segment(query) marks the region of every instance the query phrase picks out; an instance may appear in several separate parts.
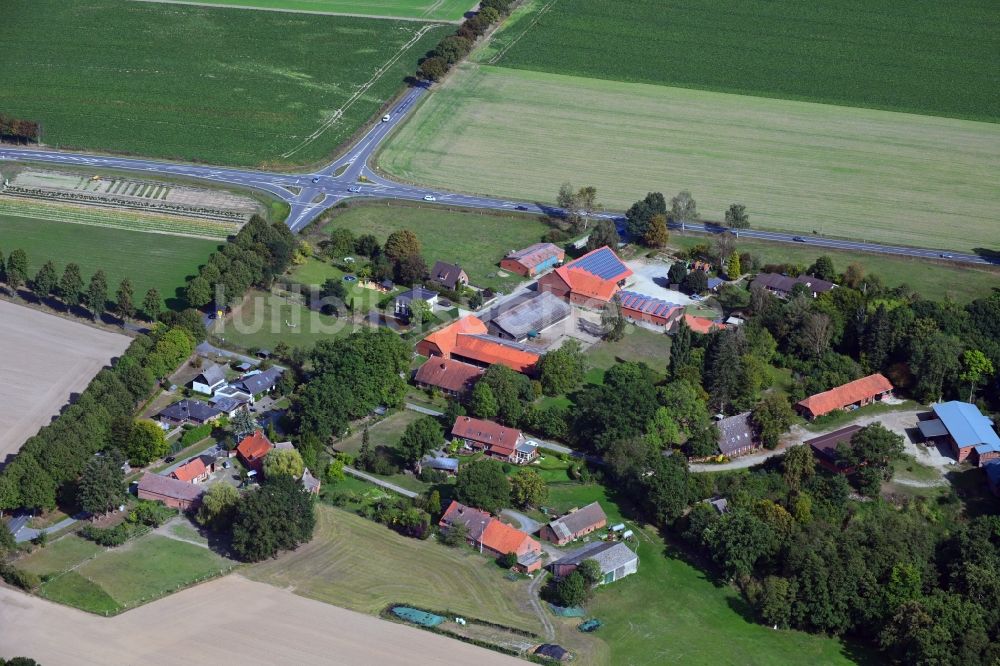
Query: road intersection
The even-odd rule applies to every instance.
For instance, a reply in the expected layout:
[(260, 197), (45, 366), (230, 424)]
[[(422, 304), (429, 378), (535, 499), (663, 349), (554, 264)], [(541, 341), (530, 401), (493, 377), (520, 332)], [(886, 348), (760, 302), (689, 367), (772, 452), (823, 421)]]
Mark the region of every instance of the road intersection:
[[(371, 159), (383, 142), (409, 115), (428, 91), (427, 87), (418, 85), (410, 88), (389, 110), (382, 122), (376, 123), (340, 157), (313, 173), (281, 173), (144, 159), (75, 153), (52, 150), (12, 147), (0, 147), (0, 160), (26, 161), (151, 173), (162, 176), (191, 178), (264, 191), (285, 201), (291, 209), (286, 222), (292, 231), (301, 231), (325, 211), (347, 199), (388, 199), (412, 201), (432, 200), (439, 205), (559, 216), (563, 210), (543, 203), (515, 201), (500, 198), (441, 191), (389, 180), (371, 169)], [(744, 238), (803, 244), (823, 248), (858, 251), (960, 263), (983, 264), (1000, 264), (1000, 259), (972, 254), (879, 244), (814, 236), (803, 237), (786, 233), (755, 230), (740, 230), (737, 235)], [(725, 228), (709, 223), (686, 223), (683, 227), (688, 231), (710, 234), (724, 232)], [(592, 217), (614, 220), (620, 227), (625, 218), (621, 213), (601, 212)], [(672, 223), (671, 228), (681, 229), (683, 225)]]

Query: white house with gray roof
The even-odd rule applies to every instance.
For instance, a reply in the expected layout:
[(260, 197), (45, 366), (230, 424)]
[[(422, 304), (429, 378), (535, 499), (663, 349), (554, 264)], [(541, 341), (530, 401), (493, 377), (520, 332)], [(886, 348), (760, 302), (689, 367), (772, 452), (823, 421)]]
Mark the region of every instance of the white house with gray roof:
[(210, 396), (214, 395), (216, 390), (226, 385), (226, 378), (222, 365), (214, 364), (205, 369), (192, 380), (192, 390), (199, 393)]
[(562, 558), (550, 564), (549, 568), (558, 579), (570, 575), (584, 560), (594, 560), (599, 564), (603, 578), (598, 584), (605, 584), (613, 582), (637, 572), (639, 559), (637, 554), (623, 542), (606, 542), (602, 541), (589, 544), (571, 552)]

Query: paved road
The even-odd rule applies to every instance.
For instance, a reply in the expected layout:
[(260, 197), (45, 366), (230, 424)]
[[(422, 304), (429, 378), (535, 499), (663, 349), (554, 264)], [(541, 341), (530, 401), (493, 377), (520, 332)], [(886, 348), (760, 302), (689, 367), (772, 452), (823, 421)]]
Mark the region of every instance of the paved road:
[[(15, 543), (22, 543), (30, 541), (38, 536), (43, 532), (50, 533), (56, 533), (76, 523), (83, 516), (68, 517), (55, 524), (43, 529), (37, 529), (26, 527), (27, 519), (18, 524), (16, 531), (14, 521), (11, 521), (9, 527), (15, 538)], [(15, 521), (21, 519), (14, 519)]]
[[(408, 115), (428, 91), (426, 87), (416, 86), (409, 89), (390, 110), (386, 121), (377, 123), (340, 157), (312, 174), (280, 173), (143, 159), (73, 153), (52, 150), (10, 147), (0, 149), (0, 160), (26, 160), (51, 164), (123, 170), (199, 179), (265, 191), (287, 202), (291, 208), (286, 224), (294, 231), (300, 231), (331, 207), (348, 198), (389, 199), (419, 201), (432, 197), (442, 205), (554, 215), (562, 214), (561, 209), (543, 204), (441, 191), (392, 181), (374, 172), (368, 163), (381, 144)], [(974, 264), (1000, 264), (1000, 258), (987, 258), (972, 254), (943, 252), (939, 250), (902, 247), (856, 241), (828, 239), (817, 236), (799, 237), (792, 234), (751, 230), (742, 230), (739, 235), (743, 237), (809, 245), (818, 247), (852, 250)], [(711, 224), (686, 224), (686, 230), (703, 233), (720, 233), (725, 229)], [(604, 212), (593, 215), (622, 224), (622, 213)]]
[(516, 521), (520, 526), (519, 530), (530, 535), (535, 534), (541, 529), (541, 524), (537, 521), (524, 514), (511, 509), (502, 509), (501, 514)]
[(371, 483), (409, 498), (416, 498), (418, 493), (406, 489), (399, 486), (383, 480), (352, 467), (344, 466), (344, 472)]
[(438, 417), (443, 415), (443, 412), (411, 403), (405, 403), (405, 408), (412, 411), (430, 416)]

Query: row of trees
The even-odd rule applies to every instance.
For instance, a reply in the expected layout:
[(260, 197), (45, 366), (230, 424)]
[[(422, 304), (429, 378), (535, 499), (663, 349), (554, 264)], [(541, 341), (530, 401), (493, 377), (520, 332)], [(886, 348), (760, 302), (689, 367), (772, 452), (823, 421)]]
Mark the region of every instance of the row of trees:
[(438, 81), (450, 70), (452, 66), (466, 57), (471, 51), (477, 39), (509, 13), (514, 0), (482, 0), (476, 14), (462, 23), (454, 34), (445, 37), (421, 60), (417, 72), (417, 78), (426, 81)]
[(293, 233), (282, 223), (269, 223), (261, 217), (255, 215), (221, 250), (213, 253), (199, 272), (188, 284), (185, 294), (189, 307), (201, 308), (212, 302), (218, 307), (238, 303), (251, 286), (269, 287), (275, 278), (286, 271), (299, 244)]
[(77, 479), (95, 453), (126, 446), (128, 455), (141, 465), (163, 452), (161, 431), (158, 440), (145, 422), (133, 422), (132, 417), (135, 406), (147, 396), (157, 378), (177, 367), (193, 350), (194, 340), (186, 330), (161, 326), (148, 335), (138, 336), (112, 366), (99, 372), (76, 401), (62, 412), (59, 417), (25, 442), (16, 456), (0, 473), (0, 509), (26, 508), (47, 509), (54, 508), (61, 491), (73, 489)]
[[(0, 280), (14, 291), (24, 288), (30, 289), (39, 299), (52, 297), (59, 299), (68, 309), (84, 305), (96, 320), (103, 312), (110, 311), (123, 320), (135, 317), (137, 313), (132, 282), (126, 277), (120, 282), (109, 309), (109, 285), (104, 270), (97, 270), (88, 283), (84, 282), (79, 265), (75, 263), (68, 263), (60, 276), (53, 260), (46, 261), (33, 276), (29, 276), (29, 262), (26, 252), (21, 249), (13, 249), (5, 260), (0, 250)], [(155, 321), (162, 313), (162, 298), (155, 288), (147, 291), (141, 305), (143, 316), (149, 321)]]
[(32, 142), (39, 143), (41, 132), (41, 127), (39, 123), (30, 120), (20, 119), (4, 114), (0, 114), (0, 141)]
[[(701, 217), (697, 209), (697, 204), (690, 192), (684, 190), (670, 200), (668, 208), (666, 199), (662, 193), (656, 192), (649, 193), (642, 199), (633, 204), (626, 212), (626, 230), (632, 238), (648, 247), (657, 248), (665, 246), (669, 238), (668, 223), (692, 223), (700, 221)], [(733, 203), (725, 213), (725, 224), (732, 229), (742, 229), (749, 228), (749, 217), (743, 204)]]

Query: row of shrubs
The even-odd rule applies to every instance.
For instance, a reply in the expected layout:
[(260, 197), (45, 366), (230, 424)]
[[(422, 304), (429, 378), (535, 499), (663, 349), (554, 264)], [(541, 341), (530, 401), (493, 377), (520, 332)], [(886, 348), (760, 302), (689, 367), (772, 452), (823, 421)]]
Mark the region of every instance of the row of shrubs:
[(108, 528), (101, 528), (89, 525), (80, 530), (80, 536), (106, 547), (112, 547), (119, 546), (134, 538), (145, 535), (154, 527), (158, 527), (177, 514), (176, 510), (165, 506), (157, 502), (145, 500), (139, 500), (122, 523)]
[(462, 23), (454, 34), (445, 37), (427, 54), (418, 67), (417, 78), (426, 81), (439, 81), (458, 62), (465, 58), (471, 51), (477, 39), (510, 12), (515, 0), (483, 0), (477, 13)]

